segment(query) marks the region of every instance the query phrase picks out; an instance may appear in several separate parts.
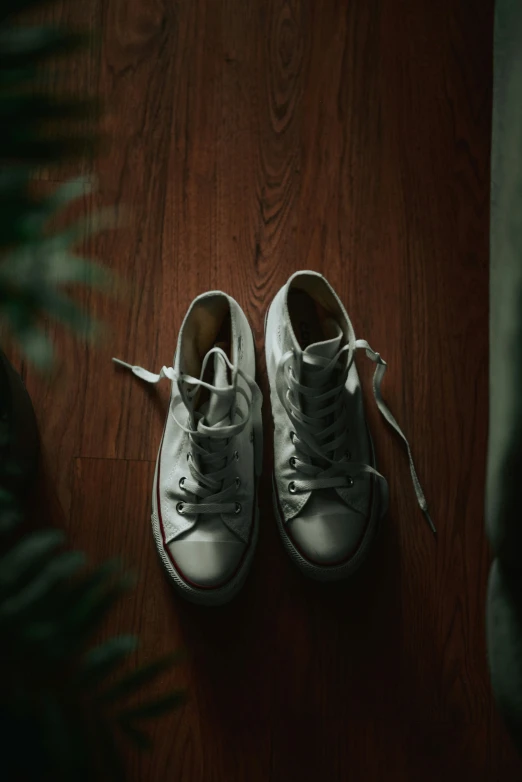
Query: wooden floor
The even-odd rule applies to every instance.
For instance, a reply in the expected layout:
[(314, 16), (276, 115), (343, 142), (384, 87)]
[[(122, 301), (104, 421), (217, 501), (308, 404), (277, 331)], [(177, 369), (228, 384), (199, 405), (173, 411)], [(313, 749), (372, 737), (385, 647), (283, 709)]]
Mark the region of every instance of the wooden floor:
[[(522, 771), (491, 699), (484, 643), (484, 606), (489, 554), (484, 534), (484, 485), (487, 436), (489, 166), (491, 112), (493, 0), (316, 0), (86, 0), (76, 4), (63, 1), (47, 18), (100, 28), (103, 38), (55, 84), (101, 96), (107, 111), (108, 149), (83, 172), (100, 185), (81, 207), (87, 215), (106, 205), (124, 227), (88, 240), (86, 248), (127, 282), (125, 295), (116, 300), (89, 293), (82, 298), (107, 327), (104, 343), (95, 349), (55, 331), (61, 358), (52, 379), (23, 366), (42, 434), (46, 491), (74, 544), (86, 548), (95, 562), (119, 553), (138, 573), (137, 589), (114, 613), (110, 631), (141, 634), (140, 661), (182, 645), (189, 652), (186, 665), (161, 685), (185, 684), (190, 694), (187, 706), (154, 726), (155, 750), (149, 755), (129, 757), (130, 779), (142, 782), (365, 782), (462, 780), (512, 782)], [(353, 582), (329, 588), (303, 580), (282, 549), (272, 512), (268, 477), (262, 484), (260, 545), (248, 583), (236, 602), (218, 611), (189, 607), (173, 594), (159, 567), (149, 527), (149, 496), (169, 388), (151, 389), (110, 363), (113, 355), (155, 371), (172, 361), (179, 325), (193, 297), (215, 287), (231, 293), (246, 310), (256, 335), (266, 430), (265, 477), (271, 466), (270, 417), (263, 351), (263, 316), (272, 298), (292, 272), (303, 267), (323, 271), (344, 300), (358, 336), (366, 339), (390, 364), (383, 393), (409, 439), (439, 534), (435, 540), (416, 505), (404, 449), (373, 407), (370, 368), (362, 355), (357, 360), (368, 391), (367, 408), (380, 468), (390, 481), (390, 510), (373, 556)]]

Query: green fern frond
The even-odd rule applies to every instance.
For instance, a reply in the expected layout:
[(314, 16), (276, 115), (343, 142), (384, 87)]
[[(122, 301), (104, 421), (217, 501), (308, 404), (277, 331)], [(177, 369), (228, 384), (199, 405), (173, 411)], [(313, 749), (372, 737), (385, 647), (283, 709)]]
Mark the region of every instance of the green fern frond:
[[(11, 18), (12, 13), (35, 3), (4, 1), (0, 15), (0, 190), (0, 319), (14, 335), (30, 361), (39, 367), (47, 367), (53, 358), (53, 346), (41, 328), (47, 317), (60, 321), (77, 334), (95, 340), (101, 328), (62, 289), (70, 283), (108, 288), (111, 278), (107, 271), (76, 254), (77, 246), (91, 233), (111, 227), (106, 215), (85, 220), (61, 230), (53, 229), (50, 224), (61, 211), (89, 192), (90, 186), (83, 178), (68, 182), (49, 195), (35, 193), (34, 180), (37, 167), (41, 165), (58, 165), (72, 158), (82, 158), (96, 148), (99, 141), (91, 126), (101, 111), (97, 102), (89, 99), (58, 95), (42, 89), (39, 67), (42, 62), (82, 48), (89, 36), (50, 26), (26, 27), (16, 24)], [(87, 133), (78, 120), (89, 120)]]
[[(137, 724), (179, 707), (184, 693), (168, 691), (156, 700), (142, 700), (143, 689), (178, 662), (173, 654), (118, 676), (139, 643), (134, 636), (121, 636), (89, 648), (114, 605), (135, 582), (116, 560), (85, 572), (83, 552), (63, 551), (61, 533), (45, 530), (16, 537), (21, 514), (19, 505), (3, 484), (16, 465), (3, 458), (9, 438), (9, 421), (4, 419), (9, 400), (0, 387), (0, 663), (5, 675), (0, 700), (0, 751), (5, 777), (35, 780), (90, 780), (123, 777), (121, 738), (143, 748), (150, 746), (150, 739)], [(42, 0), (1, 0), (0, 15), (0, 321), (11, 329), (29, 360), (42, 368), (52, 361), (54, 347), (41, 326), (52, 318), (85, 337), (95, 337), (97, 325), (70, 296), (69, 285), (108, 288), (113, 279), (107, 270), (78, 254), (78, 247), (90, 233), (112, 227), (111, 214), (104, 213), (56, 229), (56, 217), (90, 192), (91, 184), (82, 178), (67, 182), (50, 193), (34, 187), (38, 165), (58, 165), (69, 159), (81, 158), (97, 146), (98, 140), (90, 125), (100, 112), (97, 103), (88, 99), (52, 94), (42, 89), (40, 65), (82, 47), (89, 36), (50, 26), (22, 27), (15, 21), (14, 14), (43, 4)], [(129, 696), (139, 701), (132, 706), (121, 706)]]

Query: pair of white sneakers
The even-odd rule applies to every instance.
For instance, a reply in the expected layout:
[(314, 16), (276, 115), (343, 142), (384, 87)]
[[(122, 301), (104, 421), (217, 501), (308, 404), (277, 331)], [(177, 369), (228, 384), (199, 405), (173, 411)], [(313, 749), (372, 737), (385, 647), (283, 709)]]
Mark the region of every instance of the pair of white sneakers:
[[(359, 347), (376, 363), (373, 388), (379, 410), (406, 443), (417, 500), (434, 532), (406, 438), (383, 401), (380, 388), (387, 363), (363, 340), (357, 340), (347, 312), (331, 285), (318, 272), (296, 272), (274, 298), (265, 318), (265, 346), (274, 428), (273, 510), (284, 545), (295, 562), (307, 576), (324, 581), (346, 578), (364, 561), (388, 503), (387, 480), (377, 471), (373, 447), (364, 412), (361, 387), (354, 359)], [(113, 359), (145, 381), (155, 383), (165, 376), (172, 381), (170, 404), (157, 459), (152, 496), (152, 527), (157, 549), (167, 573), (181, 594), (192, 602), (210, 605), (226, 603), (241, 589), (251, 564), (259, 532), (258, 480), (262, 469), (262, 395), (255, 381), (255, 348), (251, 328), (240, 305), (224, 292), (212, 291), (195, 298), (182, 323), (173, 364), (156, 373)]]

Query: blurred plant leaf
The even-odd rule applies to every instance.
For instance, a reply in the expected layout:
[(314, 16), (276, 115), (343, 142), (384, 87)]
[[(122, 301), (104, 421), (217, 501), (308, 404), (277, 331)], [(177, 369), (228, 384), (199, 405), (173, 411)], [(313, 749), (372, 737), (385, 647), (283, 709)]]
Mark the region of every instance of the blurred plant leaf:
[[(64, 28), (49, 26), (27, 27), (29, 26), (17, 27), (13, 26), (0, 31), (0, 70), (9, 69), (17, 69), (58, 55), (65, 54), (85, 47), (91, 37), (89, 34), (74, 32)], [(20, 6), (19, 0), (15, 0), (14, 4)], [(3, 0), (3, 6), (9, 0)]]
[[(52, 343), (49, 339), (39, 328), (32, 324), (22, 325), (13, 329), (15, 333), (20, 346), (27, 359), (38, 369), (45, 369), (49, 367), (53, 361), (54, 351)], [(11, 325), (20, 323), (19, 318), (11, 318)]]
[[(12, 230), (18, 232), (19, 246), (7, 253), (0, 262), (0, 313), (18, 339), (26, 354), (39, 367), (45, 368), (52, 360), (52, 346), (42, 330), (40, 317), (47, 315), (63, 323), (76, 333), (92, 341), (96, 340), (101, 332), (101, 324), (97, 322), (83, 309), (61, 291), (61, 286), (68, 283), (82, 284), (106, 290), (113, 280), (112, 274), (101, 266), (74, 255), (69, 248), (93, 232), (114, 224), (114, 219), (110, 209), (77, 222), (55, 235), (45, 236), (44, 227), (50, 209), (45, 201), (39, 212), (33, 210), (25, 219), (25, 223), (13, 223)], [(83, 191), (83, 180), (71, 181), (54, 196), (57, 202), (65, 200), (68, 195), (75, 198)], [(39, 241), (28, 239), (32, 234), (40, 236)]]
[(152, 740), (145, 732), (123, 719), (122, 718), (119, 722), (121, 729), (133, 744), (143, 750), (150, 750), (152, 746)]
[[(96, 100), (62, 99), (51, 98), (46, 94), (35, 94), (16, 93), (4, 97), (0, 102), (0, 122), (9, 122), (9, 127), (0, 129), (0, 139), (16, 138), (19, 132), (26, 128), (29, 122), (33, 125), (30, 129), (33, 134), (41, 133), (41, 124), (53, 120), (84, 119), (95, 119), (100, 113), (100, 105)], [(3, 153), (0, 148), (0, 157)]]
[(64, 553), (57, 556), (41, 569), (37, 576), (13, 596), (6, 599), (0, 605), (0, 623), (10, 620), (15, 616), (19, 622), (23, 616), (38, 608), (38, 604), (45, 598), (58, 582), (71, 578), (85, 562), (84, 552), (74, 551)]
[(116, 582), (120, 582), (124, 574), (124, 566), (122, 562), (118, 557), (104, 562), (78, 577), (72, 585), (68, 593), (70, 597), (71, 605), (79, 605), (79, 601), (86, 598), (93, 590), (98, 590), (102, 587)]
[(15, 136), (11, 131), (4, 127), (0, 129), (0, 142), (5, 150), (9, 146), (9, 153), (0, 149), (0, 161), (7, 162), (29, 162), (36, 166), (53, 164), (58, 160), (62, 163), (93, 153), (98, 146), (100, 140), (91, 135), (85, 136), (54, 133), (47, 138), (32, 128), (23, 133), (19, 133)]
[(81, 666), (80, 673), (80, 680), (82, 685), (93, 687), (99, 684), (119, 666), (132, 652), (136, 650), (138, 643), (138, 639), (134, 636), (121, 636), (112, 638), (108, 641), (88, 651)]
[(41, 290), (40, 299), (41, 310), (52, 313), (53, 319), (62, 323), (79, 336), (93, 339), (101, 332), (101, 324), (89, 316), (87, 312), (68, 297), (59, 293), (51, 288)]
[(50, 195), (45, 198), (42, 203), (47, 218), (70, 203), (75, 201), (92, 191), (92, 184), (89, 178), (81, 176), (65, 182), (61, 185)]
[(98, 626), (104, 617), (123, 594), (135, 583), (132, 577), (126, 575), (121, 577), (114, 583), (109, 584), (102, 582), (97, 586), (90, 587), (71, 609), (65, 621), (65, 625), (72, 641), (79, 645), (85, 642)]
[[(88, 314), (61, 290), (61, 286), (73, 283), (99, 287), (107, 291), (112, 278), (107, 271), (83, 258), (77, 258), (73, 247), (93, 233), (113, 225), (114, 221), (109, 211), (80, 220), (58, 232), (48, 225), (60, 211), (91, 190), (85, 178), (67, 183), (50, 195), (37, 195), (33, 189), (34, 166), (61, 163), (71, 157), (83, 157), (98, 147), (99, 141), (92, 132), (84, 132), (73, 125), (78, 120), (95, 120), (99, 114), (99, 106), (96, 100), (58, 96), (37, 88), (37, 78), (27, 89), (26, 78), (35, 62), (82, 44), (86, 37), (55, 27), (31, 27), (4, 25), (0, 30), (0, 84), (7, 88), (0, 95), (0, 163), (4, 164), (0, 176), (0, 245), (5, 251), (0, 257), (0, 315), (10, 328), (29, 360), (39, 368), (46, 368), (53, 360), (52, 346), (42, 329), (42, 318), (50, 317), (63, 323), (77, 334), (92, 340), (98, 336), (101, 328)], [(5, 1), (13, 12), (20, 4), (5, 0), (1, 10), (5, 13)], [(20, 85), (15, 81), (18, 72), (21, 79)]]
[(57, 254), (55, 258), (52, 270), (53, 279), (58, 283), (73, 283), (87, 285), (91, 288), (95, 287), (106, 290), (113, 279), (113, 275), (104, 267), (82, 258), (78, 256)]
[(0, 595), (5, 594), (6, 590), (11, 590), (33, 570), (42, 566), (45, 561), (49, 558), (64, 541), (64, 534), (57, 530), (44, 530), (33, 533), (12, 547), (9, 551), (0, 561)]
[(184, 704), (186, 700), (186, 692), (179, 690), (140, 705), (123, 710), (120, 714), (120, 718), (131, 724), (135, 721), (151, 719), (155, 718), (171, 711)]
[(137, 692), (145, 685), (150, 683), (162, 673), (176, 665), (183, 656), (181, 652), (171, 654), (140, 667), (120, 680), (99, 696), (98, 700), (102, 703), (107, 703), (119, 700), (129, 696)]

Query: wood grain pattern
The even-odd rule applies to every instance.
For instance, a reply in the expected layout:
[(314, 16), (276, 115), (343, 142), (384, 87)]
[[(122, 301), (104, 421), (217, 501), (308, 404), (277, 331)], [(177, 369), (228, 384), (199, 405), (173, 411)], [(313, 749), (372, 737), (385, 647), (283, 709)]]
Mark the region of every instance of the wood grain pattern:
[[(85, 200), (86, 212), (111, 203), (116, 218), (127, 210), (126, 227), (89, 240), (86, 247), (129, 283), (125, 299), (112, 301), (90, 293), (84, 301), (108, 323), (108, 338), (101, 350), (63, 340), (69, 381), (50, 385), (29, 372), (28, 382), (40, 420), (49, 473), (64, 508), (72, 538), (98, 559), (121, 552), (142, 573), (135, 595), (115, 613), (110, 630), (140, 632), (145, 656), (182, 643), (190, 655), (184, 676), (192, 695), (185, 711), (157, 725), (154, 755), (130, 761), (132, 779), (214, 782), (388, 780), (518, 780), (522, 770), (492, 701), (485, 657), (484, 604), (489, 555), (484, 534), (483, 504), (487, 427), (489, 154), (491, 113), (493, 3), (360, 0), (269, 0), (107, 0), (102, 6), (103, 45), (96, 71), (98, 93), (108, 107), (112, 149), (98, 161), (100, 193)], [(367, 340), (390, 364), (383, 393), (409, 438), (439, 534), (434, 540), (417, 508), (403, 449), (379, 417), (371, 396), (371, 370), (363, 356), (357, 360), (368, 392), (367, 411), (381, 469), (391, 484), (390, 512), (368, 567), (349, 584), (331, 587), (309, 583), (293, 570), (280, 545), (270, 503), (270, 410), (265, 392), (266, 452), (261, 497), (262, 523), (258, 553), (247, 586), (235, 603), (216, 612), (197, 610), (178, 601), (164, 583), (150, 536), (148, 499), (168, 388), (150, 389), (111, 365), (112, 354), (154, 370), (171, 361), (181, 320), (194, 295), (211, 288), (225, 289), (244, 306), (256, 334), (261, 385), (264, 391), (263, 317), (270, 300), (291, 273), (301, 267), (322, 270), (342, 295), (358, 336)]]

